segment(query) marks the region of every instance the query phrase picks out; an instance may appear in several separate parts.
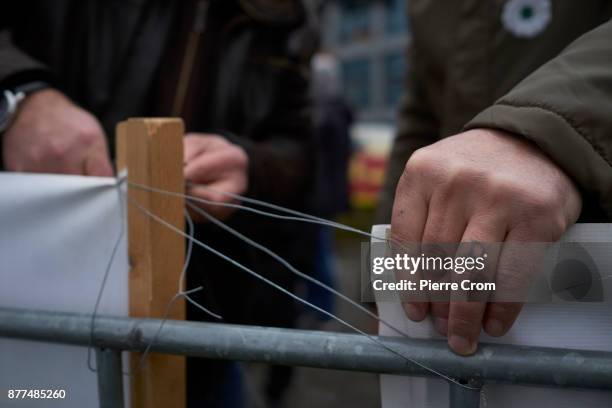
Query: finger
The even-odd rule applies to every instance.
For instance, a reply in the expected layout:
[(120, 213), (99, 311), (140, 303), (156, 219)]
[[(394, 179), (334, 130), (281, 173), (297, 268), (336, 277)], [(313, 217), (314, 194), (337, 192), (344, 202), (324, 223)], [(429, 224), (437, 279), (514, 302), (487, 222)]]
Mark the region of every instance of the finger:
[(523, 303), (519, 301), (527, 294), (535, 274), (534, 269), (543, 255), (546, 246), (535, 244), (525, 246), (526, 242), (539, 240), (538, 236), (533, 234), (526, 228), (516, 228), (509, 231), (506, 241), (500, 255), (498, 270), (496, 280), (496, 293), (486, 310), (484, 321), (484, 329), (489, 335), (497, 337), (504, 335), (511, 327), (522, 309)]
[(489, 304), (486, 310), (484, 320), (484, 329), (487, 334), (494, 337), (499, 337), (504, 335), (511, 328), (519, 314), (523, 306), (523, 303), (517, 302), (494, 302)]
[[(459, 243), (465, 230), (467, 222), (462, 201), (454, 199), (446, 192), (440, 192), (433, 195), (429, 205), (428, 216), (423, 236), (424, 250), (425, 255), (438, 256), (454, 256), (456, 248), (453, 244)], [(446, 337), (448, 329), (449, 303), (450, 291), (438, 291), (430, 294), (430, 310), (435, 330)], [(428, 278), (441, 282), (449, 282), (452, 278), (448, 271), (428, 271)], [(442, 244), (432, 246), (426, 244)]]
[(184, 169), (184, 175), (186, 180), (201, 184), (212, 183), (218, 181), (223, 173), (232, 169), (235, 165), (234, 161), (231, 155), (225, 153), (225, 152), (220, 151), (212, 154), (202, 152), (189, 161), (186, 162)]
[[(413, 271), (411, 266), (410, 269), (395, 269), (391, 278), (398, 282), (412, 282), (416, 285), (416, 289), (400, 293), (400, 300), (407, 316), (412, 320), (417, 322), (423, 320), (427, 315), (429, 307), (429, 300), (427, 296), (427, 291), (419, 288), (419, 283), (421, 279), (421, 272), (418, 268)], [(388, 244), (391, 251), (385, 256), (393, 258), (399, 256), (402, 258), (406, 255), (409, 257), (418, 257), (421, 252), (421, 246), (420, 242), (403, 243), (393, 242), (389, 242)]]
[[(484, 312), (487, 304), (482, 301), (475, 301), (457, 300), (456, 297), (463, 295), (455, 290), (451, 296), (448, 325), (448, 345), (456, 353), (462, 355), (470, 355), (476, 351), (479, 337), (481, 331)], [(469, 221), (461, 241), (463, 243), (477, 242), (482, 243), (495, 243), (503, 241), (507, 232), (506, 224), (503, 220), (494, 218), (494, 216), (476, 216)], [(497, 256), (489, 253), (486, 262), (489, 268), (495, 269)], [(470, 274), (458, 274), (454, 272), (453, 277), (456, 282), (469, 279)], [(463, 244), (460, 251), (464, 249)]]
[[(391, 228), (391, 239), (394, 244), (400, 243), (413, 243), (420, 242), (424, 229), (428, 210), (426, 193), (421, 188), (414, 174), (405, 171), (401, 178), (396, 191), (392, 215)], [(428, 310), (428, 302), (409, 302), (403, 304), (406, 315), (413, 321), (421, 321), (426, 317)]]
[(41, 161), (46, 171), (64, 174), (71, 174), (89, 176), (112, 177), (113, 171), (109, 156), (104, 134), (101, 132), (95, 134), (95, 140), (91, 143), (73, 142), (65, 141), (53, 143), (47, 147), (47, 152), (40, 155), (43, 159)]
[(50, 156), (44, 160), (41, 160), (32, 170), (36, 172), (53, 173), (72, 175), (87, 175), (87, 166), (88, 156), (83, 156), (81, 152), (76, 152), (74, 153), (70, 152), (61, 157), (56, 157)]
[(200, 187), (195, 186), (188, 189), (188, 194), (195, 197), (208, 201), (209, 202), (194, 201), (193, 203), (211, 215), (218, 218), (225, 218), (235, 211), (236, 211), (236, 208), (218, 204), (238, 204), (238, 201), (220, 192), (234, 192), (231, 183), (222, 182), (213, 184), (212, 186), (215, 190), (210, 190)]
[(420, 183), (415, 181), (415, 175), (404, 172), (398, 184), (396, 191), (392, 214), (391, 227), (391, 237), (398, 242), (420, 242), (423, 234), (427, 217), (428, 207), (428, 198)]
[(222, 138), (220, 136), (202, 133), (189, 133), (184, 136), (184, 162), (186, 163), (203, 153), (216, 150), (221, 150), (219, 149), (228, 143)]
[(85, 159), (86, 153), (82, 150), (81, 146), (75, 145), (70, 145), (58, 142), (53, 144), (45, 145), (35, 145), (30, 147), (28, 165), (23, 168), (24, 171), (76, 175), (85, 175)]
[(229, 194), (238, 194), (242, 192), (242, 190), (238, 189), (235, 183), (230, 180), (222, 180), (203, 186), (193, 185), (188, 188), (188, 194), (195, 197), (201, 198), (205, 200), (221, 203), (236, 203), (237, 201)]
[(186, 134), (183, 139), (184, 153), (184, 162), (188, 163), (201, 153), (206, 150), (209, 145), (208, 139), (194, 134)]
[(97, 151), (91, 154), (85, 158), (84, 166), (83, 167), (84, 175), (90, 176), (109, 177), (113, 177), (114, 174), (112, 165), (109, 158), (105, 150), (101, 151)]

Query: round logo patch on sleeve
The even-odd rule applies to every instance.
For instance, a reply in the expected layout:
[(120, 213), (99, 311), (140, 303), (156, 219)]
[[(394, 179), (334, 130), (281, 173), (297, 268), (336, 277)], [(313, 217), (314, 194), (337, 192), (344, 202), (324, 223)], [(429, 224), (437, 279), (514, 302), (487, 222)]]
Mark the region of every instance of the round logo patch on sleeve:
[(515, 36), (521, 38), (532, 38), (536, 36), (544, 30), (548, 26), (552, 19), (552, 6), (550, 0), (508, 0), (504, 6), (502, 14), (502, 21), (504, 28)]

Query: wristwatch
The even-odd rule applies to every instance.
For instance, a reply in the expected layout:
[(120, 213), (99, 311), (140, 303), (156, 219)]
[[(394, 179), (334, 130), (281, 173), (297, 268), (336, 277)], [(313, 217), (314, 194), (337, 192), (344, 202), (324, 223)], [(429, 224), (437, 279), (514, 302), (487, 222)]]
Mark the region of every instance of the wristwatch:
[(32, 81), (13, 88), (0, 91), (0, 133), (4, 132), (10, 125), (15, 115), (16, 115), (19, 103), (29, 94), (42, 89), (49, 88), (49, 84), (43, 81)]

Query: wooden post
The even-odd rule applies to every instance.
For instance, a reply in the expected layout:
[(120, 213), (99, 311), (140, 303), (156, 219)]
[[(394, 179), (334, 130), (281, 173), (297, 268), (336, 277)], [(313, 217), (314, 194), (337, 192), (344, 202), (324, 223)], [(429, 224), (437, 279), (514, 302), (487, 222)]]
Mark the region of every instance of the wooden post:
[[(136, 207), (127, 203), (128, 229), (128, 249), (130, 265), (129, 286), (130, 316), (162, 318), (168, 304), (176, 293), (180, 274), (184, 263), (185, 247), (184, 238), (148, 216)], [(128, 181), (162, 190), (182, 193), (184, 189), (183, 168), (183, 138), (184, 128), (181, 120), (172, 118), (132, 119), (119, 123), (117, 127), (117, 167), (119, 171), (128, 168)], [(131, 371), (136, 374), (131, 378), (131, 408), (184, 407), (186, 402), (186, 369), (184, 357), (155, 354), (150, 354), (143, 369), (139, 369), (141, 354), (131, 354)], [(184, 231), (184, 199), (144, 190), (128, 187), (128, 198)], [(185, 320), (185, 305), (182, 298), (175, 302), (168, 319)]]

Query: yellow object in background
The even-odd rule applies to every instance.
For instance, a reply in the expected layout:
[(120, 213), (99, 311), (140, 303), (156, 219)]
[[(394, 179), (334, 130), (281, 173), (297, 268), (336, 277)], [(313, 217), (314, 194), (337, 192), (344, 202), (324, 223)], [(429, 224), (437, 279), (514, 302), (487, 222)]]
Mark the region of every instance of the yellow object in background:
[(352, 157), (349, 165), (350, 201), (352, 207), (361, 210), (371, 210), (375, 208), (378, 202), (379, 195), (382, 189), (385, 177), (385, 172), (393, 138), (394, 132), (393, 126), (384, 124), (363, 123), (355, 126), (351, 131), (353, 145), (358, 147)]

